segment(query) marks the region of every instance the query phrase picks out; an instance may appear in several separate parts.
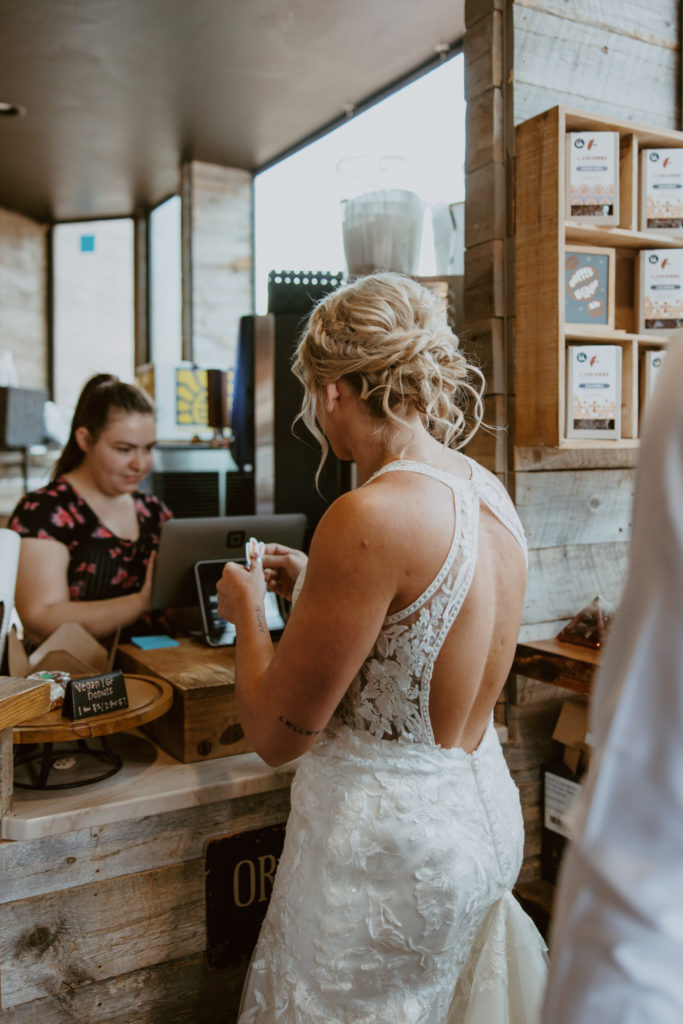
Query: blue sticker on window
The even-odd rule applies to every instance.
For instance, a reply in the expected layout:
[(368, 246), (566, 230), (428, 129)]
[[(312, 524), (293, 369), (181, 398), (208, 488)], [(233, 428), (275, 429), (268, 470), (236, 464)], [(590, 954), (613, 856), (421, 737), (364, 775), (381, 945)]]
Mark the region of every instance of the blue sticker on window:
[(95, 252), (95, 235), (80, 235), (80, 246), (81, 252)]

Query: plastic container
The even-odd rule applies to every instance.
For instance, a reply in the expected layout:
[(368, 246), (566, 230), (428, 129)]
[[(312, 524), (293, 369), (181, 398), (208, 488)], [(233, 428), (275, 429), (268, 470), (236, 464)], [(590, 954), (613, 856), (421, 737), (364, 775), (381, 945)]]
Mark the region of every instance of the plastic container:
[(379, 270), (388, 270), (413, 275), (417, 274), (426, 204), (421, 196), (426, 181), (426, 167), (421, 160), (399, 156), (368, 155), (342, 159), (337, 166), (338, 179), (342, 208), (342, 226), (345, 255), (349, 276), (359, 276)]

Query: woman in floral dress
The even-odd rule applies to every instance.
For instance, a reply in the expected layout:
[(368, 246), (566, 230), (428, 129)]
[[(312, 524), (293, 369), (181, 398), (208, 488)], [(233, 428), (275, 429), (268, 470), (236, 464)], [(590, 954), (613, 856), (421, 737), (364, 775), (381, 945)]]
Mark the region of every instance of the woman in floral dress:
[(150, 613), (152, 577), (161, 524), (172, 515), (160, 500), (139, 490), (140, 484), (150, 471), (156, 438), (154, 406), (143, 390), (103, 373), (88, 380), (76, 405), (69, 437), (49, 484), (22, 497), (10, 519), (9, 526), (22, 536), (15, 601), (26, 637), (37, 643), (65, 622), (80, 622), (94, 637), (103, 638), (132, 625)]

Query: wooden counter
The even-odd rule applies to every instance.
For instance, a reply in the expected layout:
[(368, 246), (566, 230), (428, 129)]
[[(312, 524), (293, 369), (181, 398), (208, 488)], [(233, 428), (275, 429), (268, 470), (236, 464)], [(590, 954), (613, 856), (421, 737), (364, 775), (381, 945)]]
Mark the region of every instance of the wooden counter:
[[(281, 833), (289, 811), (289, 787), (296, 765), (271, 770), (253, 751), (222, 758), (216, 751), (195, 763), (182, 763), (138, 730), (114, 734), (109, 743), (124, 763), (121, 771), (102, 782), (62, 791), (15, 790), (12, 811), (2, 816), (0, 856), (0, 1016), (18, 1024), (63, 1024), (67, 1022), (153, 1024), (165, 1019), (180, 1024), (234, 1023), (248, 959), (236, 959), (220, 970), (209, 967), (210, 922), (223, 919), (239, 935), (244, 929), (239, 913), (265, 912), (259, 895), (234, 907), (216, 903), (208, 888), (210, 853), (217, 873), (227, 876), (230, 893), (236, 878), (230, 866), (231, 849), (239, 848), (241, 882), (262, 870), (263, 833)], [(176, 700), (192, 721), (195, 709), (223, 735), (229, 726), (224, 716), (226, 695), (234, 692), (230, 654), (187, 641), (178, 649), (135, 653), (155, 667), (144, 675), (169, 673), (176, 679)], [(40, 700), (7, 693), (13, 704), (21, 700), (20, 717), (13, 712), (8, 724), (45, 711), (49, 698), (49, 685), (40, 682)], [(11, 759), (11, 731), (8, 727), (9, 753)], [(200, 734), (211, 741), (212, 731)]]
[(0, 681), (0, 819), (11, 812), (13, 804), (13, 728), (29, 719), (48, 710), (50, 703), (50, 685), (43, 681), (1, 676)]
[(254, 753), (184, 765), (157, 747), (139, 731), (115, 735), (110, 742), (125, 761), (120, 773), (101, 783), (59, 793), (15, 792), (14, 814), (4, 819), (0, 856), (0, 910), (1, 1018), (5, 1012), (14, 1024), (65, 1024), (70, 1021), (104, 1024), (114, 1021), (149, 1024), (171, 1019), (177, 1024), (234, 1023), (247, 962), (216, 970), (207, 969), (207, 919), (212, 909), (207, 898), (207, 849), (230, 835), (243, 843), (246, 837), (287, 821), (292, 767), (272, 770)]
[[(244, 931), (236, 908), (216, 901), (210, 889), (211, 864), (234, 885), (237, 870), (229, 871), (227, 847), (253, 843), (254, 853), (240, 853), (240, 878), (257, 877), (265, 862), (262, 835), (285, 823), (289, 809), (289, 788), (296, 764), (272, 770), (254, 752), (182, 762), (154, 744), (145, 732), (115, 734), (111, 742), (123, 760), (121, 772), (101, 783), (58, 793), (16, 792), (14, 814), (4, 819), (0, 855), (0, 962), (1, 967), (0, 1010), (15, 1024), (63, 1024), (67, 1022), (149, 1024), (171, 1019), (176, 1024), (234, 1024), (247, 965), (246, 958), (219, 969), (211, 969), (210, 921), (221, 916), (233, 935)], [(145, 661), (145, 675), (157, 673), (172, 681), (183, 713), (191, 717), (206, 699), (219, 712), (232, 688), (231, 651), (216, 651), (189, 640), (177, 647), (144, 652), (134, 648), (128, 656)], [(266, 910), (258, 891), (252, 909)], [(210, 708), (202, 711), (209, 729)]]
[(117, 654), (117, 665), (127, 672), (156, 676), (170, 684), (175, 692), (173, 706), (165, 715), (146, 726), (144, 731), (165, 750), (183, 762), (192, 762), (248, 752), (252, 749), (245, 737), (236, 715), (234, 685), (234, 647), (213, 648), (198, 640), (182, 637), (177, 646), (143, 650), (132, 644), (120, 645)]

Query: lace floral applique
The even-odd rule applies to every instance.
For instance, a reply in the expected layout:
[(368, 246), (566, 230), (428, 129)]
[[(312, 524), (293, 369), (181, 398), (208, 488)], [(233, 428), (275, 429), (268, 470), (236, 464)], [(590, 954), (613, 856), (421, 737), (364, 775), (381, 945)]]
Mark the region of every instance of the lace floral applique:
[(464, 600), (472, 577), (476, 555), (477, 501), (475, 493), (467, 492), (462, 496), (454, 494), (456, 528), (449, 554), (435, 581), (419, 599), (403, 612), (388, 617), (371, 653), (340, 703), (335, 716), (337, 721), (355, 731), (366, 731), (375, 737), (413, 743), (434, 743), (428, 708), (430, 682), (434, 664), (442, 643)]

